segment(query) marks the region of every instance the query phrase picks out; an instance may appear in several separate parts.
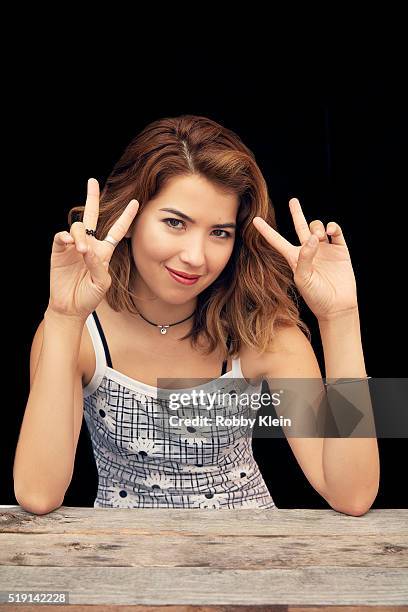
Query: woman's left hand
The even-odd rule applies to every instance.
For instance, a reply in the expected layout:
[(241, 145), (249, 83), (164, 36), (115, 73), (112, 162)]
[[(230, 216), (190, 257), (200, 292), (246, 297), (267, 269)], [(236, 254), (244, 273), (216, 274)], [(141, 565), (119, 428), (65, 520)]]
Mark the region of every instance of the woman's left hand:
[[(350, 311), (358, 310), (356, 282), (349, 253), (341, 228), (336, 222), (327, 223), (327, 234), (322, 221), (316, 220), (308, 224), (305, 218), (298, 199), (293, 198), (288, 202), (295, 227), (301, 246), (292, 245), (260, 217), (255, 217), (252, 222), (268, 243), (284, 256), (294, 273), (294, 281), (301, 295), (318, 320), (330, 319)], [(331, 236), (331, 244), (327, 236)], [(312, 238), (312, 246), (308, 243)]]

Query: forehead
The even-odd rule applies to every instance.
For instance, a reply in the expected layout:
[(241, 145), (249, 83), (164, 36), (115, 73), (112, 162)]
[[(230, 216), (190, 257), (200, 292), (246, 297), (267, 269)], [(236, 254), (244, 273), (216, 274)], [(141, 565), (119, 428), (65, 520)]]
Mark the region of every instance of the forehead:
[(192, 217), (196, 219), (210, 215), (220, 219), (229, 216), (228, 220), (235, 219), (239, 203), (239, 197), (234, 193), (224, 191), (219, 187), (204, 177), (195, 175), (189, 176), (179, 176), (170, 178), (160, 191), (149, 203), (148, 207), (152, 210), (157, 210), (163, 206), (177, 208), (187, 213)]

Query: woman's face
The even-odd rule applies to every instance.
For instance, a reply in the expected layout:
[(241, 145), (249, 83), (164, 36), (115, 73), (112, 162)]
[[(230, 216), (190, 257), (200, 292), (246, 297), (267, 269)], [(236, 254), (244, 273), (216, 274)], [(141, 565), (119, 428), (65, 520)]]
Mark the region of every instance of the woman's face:
[[(172, 177), (154, 199), (148, 201), (142, 211), (137, 215), (126, 237), (131, 237), (132, 250), (137, 272), (138, 283), (142, 281), (152, 293), (168, 303), (179, 304), (191, 300), (215, 281), (226, 265), (232, 253), (235, 240), (235, 227), (214, 227), (218, 224), (230, 224), (235, 226), (239, 203), (237, 195), (223, 193), (204, 177), (195, 175)], [(191, 275), (199, 275), (198, 281), (190, 285), (178, 283), (167, 271), (166, 266)], [(161, 209), (174, 209), (187, 216), (191, 221), (179, 214)]]

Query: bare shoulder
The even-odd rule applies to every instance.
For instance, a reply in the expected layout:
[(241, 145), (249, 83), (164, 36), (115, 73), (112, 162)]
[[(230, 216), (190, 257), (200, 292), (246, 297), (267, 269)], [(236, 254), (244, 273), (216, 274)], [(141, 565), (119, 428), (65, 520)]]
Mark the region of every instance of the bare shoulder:
[[(78, 360), (78, 368), (81, 374), (83, 387), (85, 387), (91, 380), (94, 374), (96, 367), (96, 360), (94, 347), (88, 326), (85, 322), (83, 329)], [(108, 317), (111, 309), (110, 309), (105, 300), (102, 300), (95, 310), (101, 320), (105, 322), (107, 315)]]
[[(80, 348), (78, 360), (78, 368), (81, 374), (83, 387), (85, 387), (91, 380), (94, 374), (96, 367), (96, 361), (95, 352), (92, 339), (87, 324), (85, 323), (83, 328)], [(98, 305), (95, 310), (98, 316), (104, 323), (112, 317), (113, 312), (104, 298)]]
[(277, 329), (268, 349), (267, 354), (270, 353), (275, 354), (284, 352), (285, 353), (294, 353), (307, 345), (311, 346), (308, 339), (301, 329), (296, 325), (289, 325), (287, 326), (282, 326)]
[(257, 360), (258, 364), (258, 370), (263, 377), (274, 375), (288, 377), (298, 375), (303, 371), (305, 376), (321, 376), (320, 369), (312, 346), (309, 340), (302, 330), (296, 325), (291, 325), (278, 328), (266, 351), (262, 355), (258, 354)]
[(94, 372), (96, 365), (95, 353), (94, 353), (92, 341), (88, 328), (87, 324), (85, 322), (82, 333), (79, 355), (78, 358), (78, 369), (81, 375), (82, 379), (83, 387), (92, 377), (92, 372)]

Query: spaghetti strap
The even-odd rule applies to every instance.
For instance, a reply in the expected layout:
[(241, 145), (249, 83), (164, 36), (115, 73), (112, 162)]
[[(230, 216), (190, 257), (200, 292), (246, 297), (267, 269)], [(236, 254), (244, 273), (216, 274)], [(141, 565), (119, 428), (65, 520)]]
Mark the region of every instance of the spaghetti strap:
[[(225, 374), (226, 373), (227, 363), (228, 360), (225, 360), (223, 363), (221, 372), (221, 376)], [(227, 339), (227, 344), (228, 350), (229, 350), (231, 342), (231, 337), (229, 333)]]
[(107, 348), (106, 339), (104, 344), (102, 337), (104, 338), (101, 326), (95, 312), (93, 312), (88, 317), (86, 321), (86, 325), (88, 329), (94, 349), (96, 366), (94, 374), (91, 380), (83, 389), (83, 394), (84, 398), (93, 393), (100, 385), (104, 376), (107, 363), (107, 355), (110, 358), (109, 352)]
[(101, 339), (105, 354), (107, 365), (112, 368), (112, 362), (108, 346), (105, 335), (102, 328), (99, 318), (95, 310), (91, 313), (93, 317)]

